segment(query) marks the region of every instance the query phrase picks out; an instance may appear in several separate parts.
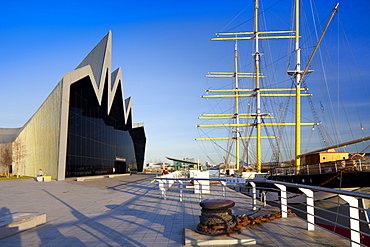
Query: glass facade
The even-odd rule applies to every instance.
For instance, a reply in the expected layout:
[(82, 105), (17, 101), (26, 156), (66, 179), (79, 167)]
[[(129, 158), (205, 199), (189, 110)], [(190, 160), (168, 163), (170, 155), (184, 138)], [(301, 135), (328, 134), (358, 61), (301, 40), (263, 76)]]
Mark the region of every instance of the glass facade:
[(136, 156), (135, 151), (135, 145), (128, 128), (131, 123), (125, 124), (121, 89), (117, 90), (109, 115), (108, 112), (108, 90), (106, 81), (103, 94), (102, 103), (99, 103), (89, 77), (87, 77), (71, 85), (70, 94), (67, 153), (66, 170), (66, 177), (119, 173), (126, 173), (128, 169), (137, 170)]

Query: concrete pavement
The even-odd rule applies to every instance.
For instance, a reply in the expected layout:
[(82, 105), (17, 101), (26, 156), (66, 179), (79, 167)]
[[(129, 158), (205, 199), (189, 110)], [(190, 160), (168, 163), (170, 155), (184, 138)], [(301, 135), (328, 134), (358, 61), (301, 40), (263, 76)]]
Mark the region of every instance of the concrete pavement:
[[(184, 190), (184, 202), (179, 201), (177, 185), (168, 191), (166, 200), (161, 199), (157, 183), (150, 183), (154, 175), (136, 174), (132, 176), (110, 178), (79, 182), (71, 180), (39, 183), (31, 179), (0, 181), (1, 195), (1, 204), (0, 215), (19, 212), (32, 212), (47, 213), (47, 223), (31, 229), (0, 240), (0, 246), (154, 246), (184, 246), (184, 230), (186, 226), (198, 224), (200, 212), (199, 195), (193, 194), (191, 190)], [(342, 239), (323, 230), (312, 233), (305, 230), (305, 222), (295, 217), (289, 217), (285, 219), (279, 219), (266, 223), (255, 225), (249, 229), (262, 238), (262, 246), (348, 246), (348, 241)], [(251, 201), (248, 197), (227, 188), (227, 198), (235, 201), (234, 214), (245, 213), (251, 213)], [(204, 199), (213, 198), (221, 198), (221, 187), (213, 186), (211, 195), (204, 195)], [(275, 209), (267, 207), (258, 213), (264, 214), (264, 210), (270, 211)]]

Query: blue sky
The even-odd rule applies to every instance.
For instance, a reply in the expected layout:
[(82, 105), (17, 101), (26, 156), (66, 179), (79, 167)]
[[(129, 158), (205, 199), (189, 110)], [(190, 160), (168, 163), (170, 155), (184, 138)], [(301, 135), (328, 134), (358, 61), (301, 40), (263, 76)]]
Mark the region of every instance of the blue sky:
[[(199, 98), (213, 82), (203, 77), (207, 72), (224, 67), (224, 71), (232, 69), (232, 64), (226, 65), (233, 45), (229, 43), (217, 44), (209, 40), (217, 31), (227, 31), (240, 24), (234, 31), (248, 31), (252, 29), (251, 14), (253, 1), (211, 1), (207, 0), (187, 1), (124, 1), (0, 1), (1, 38), (0, 43), (0, 93), (0, 128), (21, 127), (33, 115), (64, 74), (74, 69), (109, 30), (113, 31), (113, 68), (122, 67), (124, 84), (125, 97), (133, 96), (134, 122), (144, 122), (147, 136), (146, 162), (164, 161), (166, 156), (177, 158), (194, 158), (204, 162), (210, 159), (220, 163), (220, 154), (209, 144), (200, 144), (193, 140), (200, 135), (195, 125), (199, 124), (198, 116), (210, 109), (209, 101)], [(358, 63), (361, 69), (368, 65), (370, 40), (369, 35), (369, 16), (367, 12), (370, 7), (369, 1), (346, 1), (340, 4), (340, 18)], [(265, 8), (271, 7), (266, 14), (266, 21), (275, 28), (275, 24), (289, 22), (284, 16), (291, 7), (290, 1), (262, 1)], [(324, 20), (337, 1), (328, 0), (316, 2)], [(368, 97), (358, 100), (358, 104), (369, 105)], [(369, 71), (365, 71), (362, 77), (366, 86)], [(251, 50), (247, 50), (244, 55), (246, 59), (250, 59)], [(207, 152), (203, 152), (203, 145)]]

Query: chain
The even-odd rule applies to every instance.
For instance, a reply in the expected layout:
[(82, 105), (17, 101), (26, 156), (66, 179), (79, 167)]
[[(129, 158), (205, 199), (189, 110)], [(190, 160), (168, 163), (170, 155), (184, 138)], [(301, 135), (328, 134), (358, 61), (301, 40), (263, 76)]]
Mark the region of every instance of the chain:
[[(281, 218), (282, 217), (282, 213), (281, 211), (277, 211), (277, 212), (256, 217), (248, 216), (244, 214), (245, 215), (238, 215), (236, 216), (237, 220), (237, 224), (236, 224), (235, 228), (239, 229), (242, 227), (252, 225), (258, 223), (265, 222), (271, 220), (273, 220), (277, 218)], [(287, 211), (289, 215), (293, 215), (295, 216), (297, 215), (290, 210), (292, 209), (288, 209)]]

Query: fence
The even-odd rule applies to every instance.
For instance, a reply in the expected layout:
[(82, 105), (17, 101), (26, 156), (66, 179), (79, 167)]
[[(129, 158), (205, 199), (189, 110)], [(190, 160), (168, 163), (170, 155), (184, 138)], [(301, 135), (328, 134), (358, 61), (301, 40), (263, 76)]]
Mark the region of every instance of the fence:
[[(173, 181), (171, 185), (175, 182), (179, 182), (179, 201), (183, 200), (182, 195), (185, 181), (207, 180), (220, 182), (223, 187), (223, 197), (226, 198), (226, 183), (234, 189), (251, 197), (253, 210), (259, 205), (274, 204), (280, 207), (282, 212), (282, 217), (287, 217), (288, 208), (296, 212), (299, 216), (307, 221), (307, 230), (314, 231), (316, 227), (323, 227), (338, 233), (342, 236), (350, 240), (353, 247), (357, 246), (370, 245), (370, 224), (369, 220), (370, 194), (357, 192), (310, 186), (270, 180), (252, 179), (245, 180), (241, 179), (237, 180), (232, 178), (212, 178), (208, 179), (194, 178), (178, 178), (161, 177), (157, 178), (162, 195), (165, 200), (167, 191), (170, 187), (160, 185), (170, 180)], [(202, 191), (199, 194), (199, 200), (202, 200)]]
[[(340, 161), (321, 163), (313, 165), (302, 165), (300, 170), (300, 174), (321, 174), (333, 172), (339, 172), (343, 170), (351, 170), (366, 171), (370, 171), (370, 159), (366, 158), (366, 159)], [(270, 171), (272, 175), (292, 175), (296, 173), (296, 167), (280, 167), (278, 168), (274, 168)]]

